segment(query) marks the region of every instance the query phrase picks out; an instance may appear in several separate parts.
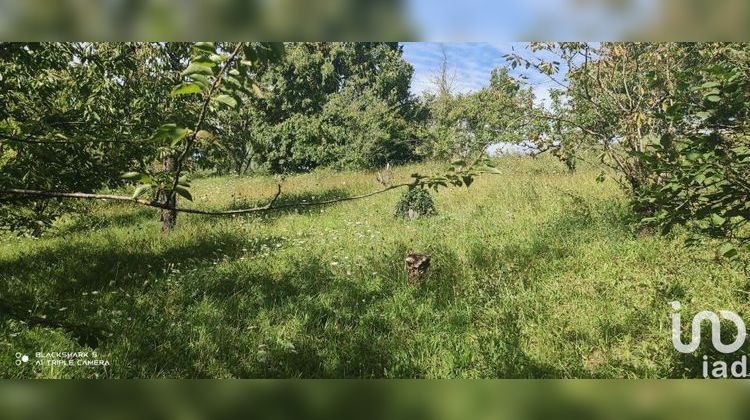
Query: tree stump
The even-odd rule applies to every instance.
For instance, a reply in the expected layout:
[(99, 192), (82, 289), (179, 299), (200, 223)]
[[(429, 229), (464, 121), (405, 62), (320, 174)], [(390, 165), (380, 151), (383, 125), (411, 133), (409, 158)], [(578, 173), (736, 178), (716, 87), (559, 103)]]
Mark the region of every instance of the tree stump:
[(405, 261), (409, 283), (415, 284), (419, 282), (421, 278), (427, 271), (430, 265), (431, 259), (431, 255), (415, 253), (411, 253), (406, 256)]

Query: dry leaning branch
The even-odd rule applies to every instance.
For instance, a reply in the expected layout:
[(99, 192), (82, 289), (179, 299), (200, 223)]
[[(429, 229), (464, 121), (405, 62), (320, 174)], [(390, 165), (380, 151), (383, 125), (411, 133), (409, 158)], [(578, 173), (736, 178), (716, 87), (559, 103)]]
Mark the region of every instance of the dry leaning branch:
[(54, 199), (52, 198), (86, 199), (127, 202), (149, 207), (173, 210), (177, 212), (215, 216), (247, 214), (279, 209), (316, 206), (361, 199), (384, 193), (395, 189), (413, 185), (409, 183), (402, 183), (361, 195), (349, 197), (345, 197), (322, 201), (305, 203), (274, 205), (281, 195), (281, 184), (278, 184), (276, 193), (266, 205), (257, 207), (231, 210), (207, 210), (173, 207), (168, 204), (154, 200), (135, 199), (131, 197), (105, 194), (73, 193), (34, 190), (16, 189), (0, 190), (0, 198), (7, 196), (15, 197), (19, 199), (30, 198)]

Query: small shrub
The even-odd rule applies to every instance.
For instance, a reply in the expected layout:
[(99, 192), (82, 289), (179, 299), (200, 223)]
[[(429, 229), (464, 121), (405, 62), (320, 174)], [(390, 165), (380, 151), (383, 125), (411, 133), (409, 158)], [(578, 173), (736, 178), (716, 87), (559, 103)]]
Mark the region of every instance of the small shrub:
[(436, 214), (436, 211), (433, 199), (429, 191), (423, 188), (416, 187), (414, 188), (409, 188), (401, 197), (396, 207), (396, 217), (412, 219), (424, 216), (428, 216)]

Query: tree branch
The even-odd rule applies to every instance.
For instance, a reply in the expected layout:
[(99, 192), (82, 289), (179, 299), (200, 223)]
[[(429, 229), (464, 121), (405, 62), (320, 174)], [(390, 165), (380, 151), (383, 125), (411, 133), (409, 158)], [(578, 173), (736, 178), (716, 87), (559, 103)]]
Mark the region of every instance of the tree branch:
[(307, 203), (293, 203), (274, 206), (281, 193), (281, 184), (277, 184), (277, 191), (268, 204), (259, 207), (229, 210), (206, 210), (187, 208), (172, 207), (168, 204), (153, 200), (134, 199), (126, 196), (86, 193), (72, 193), (48, 191), (19, 189), (8, 189), (0, 190), (0, 195), (19, 196), (23, 198), (34, 198), (49, 199), (58, 198), (85, 199), (127, 202), (160, 209), (169, 209), (184, 213), (219, 216), (224, 215), (234, 215), (255, 213), (280, 209), (317, 206), (362, 199), (381, 194), (398, 188), (416, 185), (414, 183), (402, 183), (361, 195)]
[(176, 197), (176, 189), (178, 185), (179, 179), (182, 169), (183, 162), (192, 150), (195, 139), (203, 124), (207, 113), (209, 104), (215, 91), (219, 85), (227, 70), (232, 64), (242, 48), (243, 44), (241, 41), (226, 61), (214, 80), (207, 93), (194, 129), (188, 138), (186, 143), (185, 148), (175, 161), (174, 178), (172, 188), (170, 191), (170, 199), (166, 200), (167, 202)]
[(15, 143), (51, 145), (65, 144), (74, 145), (107, 143), (120, 144), (127, 144), (131, 145), (136, 144), (143, 144), (147, 142), (146, 140), (133, 140), (93, 139), (60, 140), (47, 139), (30, 136), (22, 137), (5, 134), (0, 134), (0, 141), (5, 141)]

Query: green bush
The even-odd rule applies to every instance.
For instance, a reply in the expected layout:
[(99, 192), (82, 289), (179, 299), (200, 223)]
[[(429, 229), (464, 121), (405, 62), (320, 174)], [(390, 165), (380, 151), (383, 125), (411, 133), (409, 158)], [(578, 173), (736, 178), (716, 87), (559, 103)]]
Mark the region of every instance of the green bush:
[(396, 207), (396, 217), (413, 219), (419, 217), (432, 215), (436, 214), (436, 211), (433, 199), (429, 191), (424, 188), (414, 187), (416, 188), (409, 188), (401, 197)]

